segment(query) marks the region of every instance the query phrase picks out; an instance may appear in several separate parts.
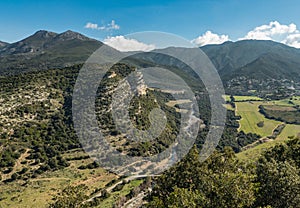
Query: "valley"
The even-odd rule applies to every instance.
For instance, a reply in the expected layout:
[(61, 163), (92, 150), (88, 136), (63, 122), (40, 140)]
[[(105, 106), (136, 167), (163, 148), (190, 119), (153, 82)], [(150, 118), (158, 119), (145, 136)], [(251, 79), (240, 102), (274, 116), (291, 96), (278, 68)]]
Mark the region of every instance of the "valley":
[[(272, 177), (284, 169), (291, 187), (295, 189), (298, 184), (299, 160), (298, 156), (300, 130), (299, 61), (300, 53), (298, 49), (270, 41), (239, 41), (201, 47), (216, 67), (224, 84), (226, 95), (223, 96), (227, 113), (225, 128), (214, 153), (200, 164), (198, 156), (209, 130), (211, 113), (211, 105), (208, 94), (201, 79), (194, 74), (190, 68), (177, 60), (155, 54), (155, 50), (142, 56), (132, 56), (110, 68), (98, 87), (95, 104), (97, 122), (102, 129), (105, 140), (121, 154), (132, 157), (149, 157), (162, 152), (172, 145), (182, 125), (192, 126), (195, 111), (189, 110), (193, 101), (185, 97), (185, 90), (177, 86), (175, 80), (171, 80), (176, 90), (162, 90), (147, 86), (141, 73), (136, 73), (135, 78), (139, 84), (134, 87), (134, 95), (120, 91), (120, 100), (132, 97), (128, 105), (128, 122), (138, 130), (148, 130), (152, 124), (148, 114), (157, 107), (165, 112), (165, 127), (159, 136), (151, 141), (131, 141), (127, 134), (118, 130), (112, 116), (112, 111), (124, 107), (113, 103), (113, 97), (120, 86), (130, 87), (128, 82), (123, 79), (140, 68), (158, 66), (166, 68), (182, 78), (193, 91), (200, 117), (197, 121), (199, 128), (194, 146), (186, 157), (161, 174), (147, 177), (146, 168), (158, 169), (168, 165), (169, 160), (176, 156), (172, 154), (157, 167), (150, 167), (142, 161), (135, 161), (140, 164), (139, 169), (129, 169), (142, 177), (119, 175), (106, 169), (103, 162), (95, 160), (96, 156), (84, 151), (75, 131), (72, 115), (72, 98), (77, 77), (87, 57), (103, 43), (72, 31), (57, 33), (46, 31), (39, 31), (31, 36), (15, 43), (9, 44), (0, 42), (0, 207), (71, 207), (75, 205), (81, 207), (164, 207), (170, 204), (180, 208), (177, 196), (183, 196), (182, 201), (198, 202), (207, 207), (245, 207), (265, 205), (260, 197), (265, 195), (256, 195), (255, 185), (259, 180), (257, 176), (275, 168), (275, 173), (263, 177)], [(88, 148), (92, 149), (97, 147), (97, 141), (90, 141)], [(180, 124), (182, 115), (190, 119)], [(164, 123), (160, 120), (155, 123), (157, 128)], [(150, 73), (153, 83), (157, 81), (154, 75)], [(282, 184), (283, 190), (289, 189)], [(176, 100), (172, 94), (178, 94)], [(259, 68), (259, 73), (252, 72)]]

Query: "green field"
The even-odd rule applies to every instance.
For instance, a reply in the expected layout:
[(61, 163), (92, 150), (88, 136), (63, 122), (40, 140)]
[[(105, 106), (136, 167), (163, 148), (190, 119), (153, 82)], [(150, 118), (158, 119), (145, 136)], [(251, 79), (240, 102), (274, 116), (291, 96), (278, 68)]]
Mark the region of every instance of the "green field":
[(299, 134), (300, 130), (300, 125), (295, 125), (287, 124), (279, 136), (275, 140), (271, 140), (268, 142), (260, 144), (249, 149), (243, 151), (237, 154), (237, 157), (241, 160), (247, 162), (252, 162), (256, 160), (261, 156), (264, 151), (273, 147), (278, 144), (282, 143), (289, 139), (289, 137), (296, 136)]
[[(264, 103), (265, 102), (253, 102), (249, 101), (247, 102), (236, 102), (236, 114), (241, 116), (242, 118), (240, 121), (240, 126), (239, 130), (244, 132), (247, 133), (254, 133), (258, 134), (263, 137), (271, 135), (276, 126), (280, 124), (281, 122), (273, 120), (267, 119), (260, 113), (259, 112), (258, 106)], [(257, 123), (261, 122), (261, 121), (265, 122), (263, 127), (259, 127), (258, 128)]]
[(292, 106), (296, 105), (300, 105), (300, 96), (294, 96), (291, 98), (289, 98), (281, 100), (275, 101), (271, 101), (271, 103), (278, 105)]
[(283, 139), (287, 139), (288, 137), (297, 136), (300, 132), (300, 125), (288, 124), (286, 126), (278, 137), (278, 138)]
[[(265, 118), (258, 110), (258, 105), (264, 105), (273, 109), (279, 108), (280, 106), (281, 111), (283, 107), (286, 106), (286, 110), (290, 110), (290, 108), (300, 103), (300, 97), (293, 97), (292, 102), (294, 103), (289, 102), (291, 99), (287, 99), (276, 101), (260, 101), (250, 102), (252, 101), (244, 102), (236, 102), (236, 113), (242, 117), (240, 121), (240, 126), (239, 130), (242, 130), (247, 133), (255, 133), (261, 135), (262, 137), (266, 136), (271, 135), (275, 127), (282, 122), (277, 121)], [(285, 128), (275, 140), (270, 140), (267, 142), (258, 145), (243, 151), (237, 154), (237, 157), (243, 161), (253, 161), (259, 158), (260, 155), (266, 150), (276, 145), (285, 141), (290, 137), (297, 136), (300, 132), (300, 125), (286, 124)], [(256, 124), (261, 121), (264, 121), (264, 126), (260, 128)]]
[(275, 139), (277, 140), (272, 140), (268, 142), (260, 144), (249, 149), (243, 151), (237, 154), (237, 158), (241, 160), (242, 161), (247, 162), (251, 162), (255, 161), (261, 156), (263, 152), (273, 147), (277, 144), (283, 143), (287, 139)]
[[(239, 102), (244, 101), (263, 101), (263, 99), (259, 97), (255, 96), (234, 96), (235, 101)], [(222, 97), (226, 100), (224, 101), (230, 101), (230, 95), (226, 95)]]

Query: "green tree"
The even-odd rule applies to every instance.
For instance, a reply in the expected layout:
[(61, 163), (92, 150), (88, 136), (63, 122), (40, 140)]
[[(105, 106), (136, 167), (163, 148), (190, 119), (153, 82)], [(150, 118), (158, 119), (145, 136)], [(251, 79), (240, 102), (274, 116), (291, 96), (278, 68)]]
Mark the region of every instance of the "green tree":
[(206, 200), (198, 190), (193, 191), (185, 188), (179, 188), (175, 187), (173, 192), (164, 200), (157, 198), (157, 197), (147, 205), (150, 207), (163, 208), (165, 208), (164, 204), (167, 203), (169, 208), (175, 208), (179, 207), (186, 208), (201, 208), (200, 204), (201, 204)]
[(263, 155), (258, 162), (256, 169), (256, 181), (259, 185), (258, 191), (256, 195), (256, 206), (265, 206), (269, 205), (275, 208), (286, 207), (298, 207), (300, 203), (300, 182), (299, 165), (299, 161), (300, 139), (295, 138), (289, 141), (285, 144), (281, 144), (276, 146), (270, 150), (266, 151)]

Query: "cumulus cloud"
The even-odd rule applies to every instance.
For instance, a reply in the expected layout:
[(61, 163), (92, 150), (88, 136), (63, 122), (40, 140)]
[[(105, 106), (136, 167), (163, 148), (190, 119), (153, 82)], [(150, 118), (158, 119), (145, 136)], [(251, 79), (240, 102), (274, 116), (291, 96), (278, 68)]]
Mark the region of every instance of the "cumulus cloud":
[(293, 47), (300, 48), (300, 33), (297, 27), (294, 23), (292, 23), (288, 25), (281, 24), (277, 21), (273, 21), (268, 24), (259, 26), (248, 32), (247, 35), (242, 38), (238, 39), (241, 40), (247, 39), (264, 40), (272, 40), (278, 42), (280, 42)]
[(114, 37), (109, 37), (105, 39), (104, 40), (103, 42), (108, 45), (120, 51), (150, 51), (154, 49), (155, 49), (155, 45), (151, 44), (146, 44), (138, 41), (134, 39), (125, 38), (124, 36), (116, 36)]
[(211, 44), (220, 44), (230, 40), (228, 35), (220, 35), (210, 32), (212, 31), (207, 31), (207, 32), (193, 40), (192, 39), (192, 43), (197, 44), (199, 46), (201, 46)]
[[(297, 27), (294, 23), (287, 24), (287, 25), (279, 23), (278, 21), (271, 21), (270, 23), (256, 27), (252, 30), (248, 32), (245, 36), (238, 39), (239, 40), (244, 40), (248, 39), (255, 40), (270, 40), (282, 43), (296, 48), (300, 48), (300, 32)], [(210, 32), (212, 31), (208, 31), (204, 33), (204, 34), (193, 40), (191, 42), (196, 44), (200, 46), (211, 44), (220, 44), (224, 42), (231, 40), (228, 35), (220, 35)]]
[(120, 28), (121, 27), (117, 24), (116, 24), (115, 20), (112, 20), (111, 23), (105, 25), (99, 26), (98, 24), (89, 22), (85, 25), (85, 28), (89, 29), (98, 30), (104, 30), (108, 31), (113, 30), (119, 30)]
[(92, 29), (97, 29), (98, 27), (98, 25), (97, 24), (88, 22), (85, 26), (85, 28)]
[(300, 33), (294, 33), (296, 34), (291, 34), (286, 37), (285, 40), (282, 41), (282, 43), (283, 43), (296, 48), (300, 48)]

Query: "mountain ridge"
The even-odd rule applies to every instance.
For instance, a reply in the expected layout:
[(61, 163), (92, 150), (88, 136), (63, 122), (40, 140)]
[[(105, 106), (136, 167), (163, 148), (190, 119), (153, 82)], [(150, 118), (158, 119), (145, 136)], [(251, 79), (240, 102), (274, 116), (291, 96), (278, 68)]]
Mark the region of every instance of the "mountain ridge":
[(85, 62), (88, 57), (103, 44), (102, 42), (85, 36), (79, 33), (69, 30), (59, 34), (50, 31), (40, 30), (28, 37), (14, 43), (8, 44), (0, 48), (0, 74), (14, 74), (34, 70), (43, 70), (53, 68), (61, 68), (72, 65)]
[[(286, 77), (285, 70), (278, 69), (282, 67), (289, 68), (288, 70), (300, 72), (300, 68), (296, 66), (300, 63), (300, 49), (293, 48), (281, 43), (276, 42), (267, 40), (241, 40), (243, 41), (231, 42), (227, 42), (220, 45), (207, 45), (200, 48), (207, 54), (207, 55), (211, 60), (224, 80), (232, 79), (234, 76), (238, 75), (242, 76), (250, 73), (243, 74), (240, 70), (244, 71), (251, 66), (251, 63), (264, 59), (264, 57), (268, 57), (269, 62), (261, 62), (262, 65), (255, 65), (257, 71), (267, 68), (273, 73), (277, 73), (278, 72), (283, 73), (281, 77), (289, 78), (293, 79), (300, 80), (300, 76), (294, 76), (292, 77), (288, 76)], [(258, 79), (265, 79), (266, 77), (253, 76)], [(255, 69), (251, 69), (250, 71), (255, 72)], [(274, 71), (271, 70), (272, 67)]]
[(0, 48), (4, 47), (9, 44), (9, 43), (1, 41), (0, 42)]
[[(222, 44), (207, 45), (200, 48), (210, 59), (215, 66), (225, 84), (229, 81), (238, 77), (254, 78), (258, 80), (271, 79), (288, 79), (296, 81), (300, 81), (300, 66), (300, 50), (280, 43), (268, 40), (243, 40), (235, 42), (229, 41)], [(12, 74), (34, 70), (43, 70), (51, 68), (61, 68), (80, 63), (84, 63), (91, 54), (104, 44), (99, 41), (70, 30), (60, 33), (43, 30), (39, 30), (30, 36), (17, 42), (9, 44), (0, 42), (0, 75)], [(163, 58), (155, 56), (155, 59)], [(168, 50), (167, 48), (161, 50)], [(154, 53), (157, 49), (152, 51)], [(152, 62), (155, 60), (149, 60)]]

